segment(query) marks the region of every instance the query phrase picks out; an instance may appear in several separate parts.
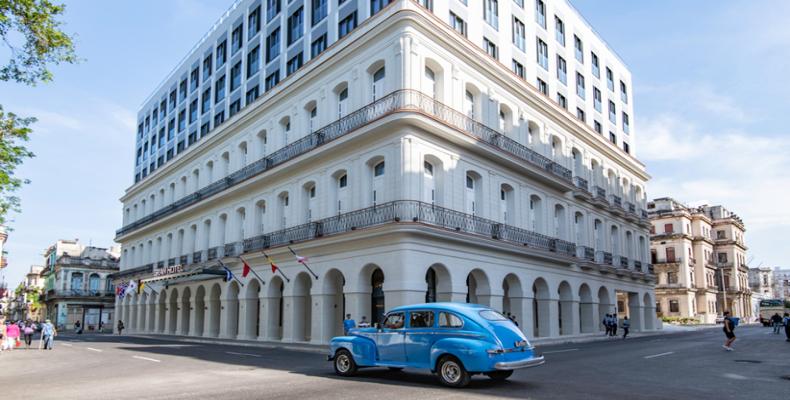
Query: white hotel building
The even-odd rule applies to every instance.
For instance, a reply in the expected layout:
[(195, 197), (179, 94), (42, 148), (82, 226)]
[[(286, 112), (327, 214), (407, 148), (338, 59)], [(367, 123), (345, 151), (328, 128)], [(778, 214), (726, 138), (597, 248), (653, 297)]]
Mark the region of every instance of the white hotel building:
[[(565, 0), (422, 0), (243, 0), (237, 1), (139, 109), (134, 183), (122, 197), (124, 217), (116, 238), (123, 246), (122, 266), (114, 283), (143, 280), (148, 288), (115, 304), (128, 331), (252, 340), (324, 343), (342, 331), (343, 314), (375, 321), (387, 310), (399, 305), (429, 301), (470, 301), (514, 314), (530, 338), (597, 333), (604, 313), (629, 314), (635, 331), (656, 329), (655, 306), (644, 185), (649, 176), (635, 156), (631, 76), (626, 66)], [(243, 255), (265, 282), (241, 277), (242, 264), (236, 256)], [(218, 278), (219, 260), (232, 269), (244, 285)], [(287, 246), (306, 257), (317, 278), (295, 261)], [(262, 251), (273, 258), (287, 278), (271, 272)], [(182, 264), (184, 272), (166, 275), (156, 271)]]

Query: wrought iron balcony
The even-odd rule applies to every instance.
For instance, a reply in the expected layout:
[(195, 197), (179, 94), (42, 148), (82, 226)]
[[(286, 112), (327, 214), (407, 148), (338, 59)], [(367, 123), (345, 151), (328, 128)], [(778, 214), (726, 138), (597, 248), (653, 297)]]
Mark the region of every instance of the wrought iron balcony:
[(595, 254), (595, 262), (599, 264), (602, 264), (609, 265), (613, 266), (613, 257), (611, 253), (610, 252), (602, 251), (596, 251)]
[(606, 190), (603, 188), (599, 186), (594, 186), (595, 192), (595, 197), (600, 199), (604, 201), (606, 201)]
[(630, 202), (625, 202), (625, 207), (628, 212), (632, 214), (636, 214), (636, 208), (634, 204)]
[(170, 258), (168, 261), (168, 266), (174, 266), (176, 263), (176, 259), (174, 258)]
[(437, 101), (432, 97), (415, 90), (397, 90), (294, 142), (232, 173), (226, 177), (204, 187), (123, 227), (116, 232), (117, 237), (126, 234), (186, 208), (255, 176), (259, 175), (273, 168), (354, 131), (388, 115), (398, 112), (417, 112), (428, 115), (443, 123), (525, 162), (537, 170), (547, 172), (558, 179), (572, 186), (572, 174), (570, 170), (514, 140), (450, 107)]
[(217, 258), (218, 254), (218, 247), (211, 247), (213, 248), (209, 248), (207, 252), (207, 261), (215, 260)]
[(585, 246), (578, 246), (577, 244), (576, 249), (576, 257), (582, 259), (594, 262), (595, 260), (595, 252), (593, 248)]
[(188, 257), (187, 255), (183, 255), (179, 257), (179, 262), (181, 265), (185, 265), (188, 264)]
[(192, 259), (192, 263), (198, 263), (202, 262), (202, 252), (200, 251), (195, 251), (197, 252), (193, 252)]
[(589, 188), (587, 180), (579, 176), (575, 176), (574, 179), (574, 183), (576, 187), (586, 192), (589, 192)]
[(639, 272), (643, 272), (642, 266), (642, 262), (641, 261), (635, 260), (634, 263), (634, 269)]
[(620, 263), (620, 267), (624, 269), (628, 269), (629, 267), (629, 260), (627, 257), (621, 256), (619, 258)]
[(647, 219), (649, 218), (648, 213), (645, 209), (641, 209), (641, 216), (643, 219)]
[(647, 269), (649, 274), (654, 275), (655, 275), (654, 266), (651, 264), (647, 264)]
[(163, 261), (159, 261), (158, 263), (157, 261), (156, 267), (160, 269), (165, 267), (165, 262)]
[(612, 194), (610, 197), (612, 203), (618, 207), (621, 207), (622, 209), (622, 201), (620, 197), (616, 195)]
[(68, 289), (66, 290), (56, 290), (50, 291), (45, 294), (45, 300), (50, 300), (58, 298), (105, 298), (114, 296), (114, 291), (91, 289), (83, 290), (85, 289)]

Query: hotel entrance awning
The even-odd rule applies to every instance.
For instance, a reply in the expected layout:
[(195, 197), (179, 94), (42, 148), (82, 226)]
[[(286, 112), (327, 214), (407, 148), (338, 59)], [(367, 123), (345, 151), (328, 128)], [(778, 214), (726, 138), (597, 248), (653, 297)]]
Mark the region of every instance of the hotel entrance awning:
[(224, 271), (220, 270), (205, 268), (195, 269), (197, 270), (178, 272), (170, 274), (156, 276), (141, 280), (142, 283), (148, 284), (158, 282), (162, 282), (168, 284), (181, 283), (199, 281), (221, 278), (225, 278), (226, 274)]

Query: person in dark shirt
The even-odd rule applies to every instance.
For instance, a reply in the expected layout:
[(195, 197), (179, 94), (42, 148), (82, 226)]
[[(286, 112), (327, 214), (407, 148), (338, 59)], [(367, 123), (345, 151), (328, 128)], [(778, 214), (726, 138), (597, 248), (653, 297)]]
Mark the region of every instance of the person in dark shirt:
[(736, 338), (735, 333), (734, 335), (735, 324), (733, 320), (730, 315), (729, 310), (724, 312), (723, 330), (725, 334), (726, 338), (723, 348), (727, 351), (733, 351), (732, 345)]

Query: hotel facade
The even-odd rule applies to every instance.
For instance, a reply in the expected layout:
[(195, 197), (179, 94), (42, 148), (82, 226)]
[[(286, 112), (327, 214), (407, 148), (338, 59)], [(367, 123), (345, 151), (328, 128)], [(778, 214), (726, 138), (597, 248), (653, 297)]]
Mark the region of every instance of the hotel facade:
[[(341, 332), (344, 313), (375, 322), (394, 306), (435, 301), (475, 302), (512, 314), (529, 337), (598, 334), (604, 314), (616, 312), (631, 317), (633, 331), (657, 329), (644, 183), (649, 177), (635, 155), (631, 79), (628, 68), (566, 1), (495, 1), (245, 0), (236, 2), (139, 109), (134, 183), (123, 196), (123, 225), (115, 238), (123, 247), (120, 272), (114, 275), (114, 284), (142, 283), (144, 287), (116, 302), (116, 313), (130, 332), (322, 344)], [(257, 274), (243, 278), (241, 256)], [(221, 279), (224, 265), (239, 279)], [(297, 262), (291, 250), (308, 258), (307, 267)], [(281, 269), (274, 275), (267, 256)]]

